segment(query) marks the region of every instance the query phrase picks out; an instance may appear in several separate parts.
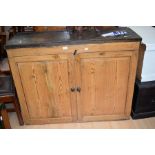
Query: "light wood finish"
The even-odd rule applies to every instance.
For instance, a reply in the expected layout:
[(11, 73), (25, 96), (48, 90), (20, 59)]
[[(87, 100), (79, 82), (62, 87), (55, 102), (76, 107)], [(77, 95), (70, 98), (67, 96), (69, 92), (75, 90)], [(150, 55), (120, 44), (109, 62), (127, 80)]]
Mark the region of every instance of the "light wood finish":
[[(9, 58), (14, 57), (32, 56), (44, 56), (63, 53), (73, 53), (76, 49), (77, 51), (77, 53), (81, 53), (98, 51), (107, 52), (117, 52), (117, 53), (121, 51), (127, 52), (131, 51), (135, 51), (135, 50), (139, 49), (139, 42), (134, 42), (136, 43), (130, 42), (126, 42), (122, 43), (118, 42), (119, 43), (113, 43), (95, 44), (88, 44), (72, 45), (54, 46), (52, 48), (50, 47), (43, 47), (37, 48), (39, 47), (33, 48), (25, 48), (11, 49), (7, 49), (8, 56)], [(68, 48), (64, 50), (63, 47), (67, 47)], [(85, 50), (86, 49), (88, 50)]]
[(124, 119), (129, 117), (130, 113), (131, 105), (131, 101), (127, 101), (129, 95), (133, 93), (133, 92), (129, 86), (129, 81), (131, 80), (133, 86), (134, 79), (131, 79), (135, 73), (135, 68), (132, 68), (132, 60), (134, 56), (131, 52), (120, 52), (119, 56), (113, 55), (112, 57), (111, 52), (101, 54), (101, 52), (95, 53), (88, 53), (80, 54), (77, 56), (78, 76), (77, 74), (78, 85), (81, 89), (81, 91), (78, 95), (78, 116), (79, 120), (86, 121), (97, 120), (118, 119)]
[[(126, 42), (122, 43), (89, 44), (79, 45), (68, 45), (45, 48), (33, 48), (13, 49), (7, 50), (11, 69), (17, 90), (25, 124), (36, 124), (79, 121), (88, 121), (109, 120), (128, 119), (131, 111), (131, 107), (135, 77), (137, 65), (139, 42)], [(78, 87), (81, 88), (81, 92), (76, 91)], [(64, 46), (69, 48), (64, 50)]]
[[(25, 57), (21, 57), (15, 58), (19, 79), (23, 85), (19, 88), (21, 91), (19, 95), (23, 94), (20, 101), (24, 106), (22, 107), (24, 115), (26, 116), (25, 121), (29, 124), (30, 122), (34, 124), (40, 123), (57, 122), (69, 122), (74, 120), (75, 114), (75, 95), (71, 94), (70, 89), (70, 85), (74, 85), (72, 70), (73, 63), (71, 59), (72, 55), (68, 54), (61, 55), (54, 55), (50, 57), (49, 56), (41, 57), (31, 57), (29, 58)], [(18, 88), (18, 83), (17, 86)]]
[(134, 85), (136, 77), (136, 73), (138, 58), (139, 48), (138, 50), (133, 52), (133, 54), (130, 59), (130, 65), (129, 67), (130, 69), (128, 81), (128, 86), (127, 95), (126, 102), (125, 106), (126, 106), (125, 110), (125, 114), (128, 115), (130, 115), (131, 111), (132, 102), (134, 90)]
[(9, 113), (9, 115), (11, 126), (14, 129), (155, 129), (155, 117), (143, 119), (136, 120), (132, 120), (131, 117), (129, 120), (125, 120), (109, 121), (88, 122), (80, 123), (65, 123), (53, 124), (35, 125), (27, 125), (21, 126), (19, 125), (17, 117), (15, 113)]
[(136, 77), (140, 80), (141, 80), (142, 71), (144, 56), (146, 48), (146, 45), (142, 43), (140, 46), (140, 50), (139, 48), (140, 52), (139, 50), (138, 64), (137, 69), (137, 73)]
[[(73, 56), (71, 55), (64, 54), (63, 56), (59, 55), (60, 56), (55, 55), (51, 57), (32, 57), (28, 61), (28, 59), (23, 57), (16, 59), (17, 64), (19, 73), (21, 80), (25, 98), (26, 98), (26, 107), (25, 111), (29, 117), (29, 121), (36, 123), (40, 121), (40, 123), (43, 122), (55, 122), (72, 121), (75, 115), (72, 111), (72, 106), (74, 106), (73, 104), (74, 100), (72, 96), (71, 95), (70, 88), (70, 84), (72, 84), (72, 80), (70, 83), (70, 79), (74, 79), (71, 71), (72, 69), (72, 65), (69, 59)], [(49, 119), (50, 121), (47, 120)]]

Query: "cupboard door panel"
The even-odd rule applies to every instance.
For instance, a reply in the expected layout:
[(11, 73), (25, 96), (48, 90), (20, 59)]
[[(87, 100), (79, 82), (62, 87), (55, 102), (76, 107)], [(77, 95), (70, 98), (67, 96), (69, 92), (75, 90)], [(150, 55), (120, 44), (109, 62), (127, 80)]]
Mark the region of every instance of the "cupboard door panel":
[(27, 111), (29, 115), (30, 119), (35, 120), (38, 122), (39, 118), (41, 121), (44, 119), (48, 120), (48, 117), (52, 122), (52, 119), (57, 122), (58, 121), (59, 123), (59, 118), (63, 123), (63, 119), (65, 121), (72, 121), (73, 117), (72, 108), (74, 100), (71, 96), (70, 89), (71, 81), (70, 83), (72, 77), (71, 68), (72, 67), (70, 63), (67, 59), (63, 59), (61, 60), (48, 60), (24, 62), (18, 62), (17, 64), (20, 77), (26, 101)]
[(79, 54), (77, 61), (78, 69), (78, 78), (81, 80), (78, 80), (78, 84), (81, 88), (81, 92), (79, 93), (78, 94), (78, 107), (79, 119), (82, 120), (97, 120), (104, 119), (104, 116), (109, 115), (116, 115), (114, 116), (121, 115), (119, 116), (124, 115), (125, 111), (125, 107), (127, 95), (128, 84), (130, 68), (130, 56), (126, 57), (106, 58), (101, 56), (97, 57), (91, 57), (90, 53), (89, 58), (83, 56)]

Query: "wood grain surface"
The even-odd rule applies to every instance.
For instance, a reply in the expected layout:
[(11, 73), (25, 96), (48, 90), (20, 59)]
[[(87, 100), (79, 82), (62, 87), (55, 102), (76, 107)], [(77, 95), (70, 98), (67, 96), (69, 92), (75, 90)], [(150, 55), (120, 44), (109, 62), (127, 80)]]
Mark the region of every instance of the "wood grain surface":
[(65, 51), (63, 46), (48, 48), (39, 48), (11, 49), (7, 51), (8, 53), (10, 65), (13, 76), (15, 82), (25, 124), (38, 124), (68, 122), (94, 121), (109, 120), (128, 119), (130, 115), (134, 84), (136, 73), (139, 46), (140, 42), (127, 42), (121, 43), (92, 44), (76, 45), (66, 45)]

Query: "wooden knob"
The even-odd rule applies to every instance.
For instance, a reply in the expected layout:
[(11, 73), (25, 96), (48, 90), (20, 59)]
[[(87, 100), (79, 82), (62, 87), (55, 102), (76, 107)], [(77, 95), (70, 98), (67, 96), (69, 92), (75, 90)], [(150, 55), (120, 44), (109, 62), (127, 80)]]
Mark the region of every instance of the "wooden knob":
[(79, 87), (77, 87), (77, 91), (80, 92), (81, 92), (81, 88)]
[(71, 92), (74, 92), (75, 90), (75, 88), (71, 88)]

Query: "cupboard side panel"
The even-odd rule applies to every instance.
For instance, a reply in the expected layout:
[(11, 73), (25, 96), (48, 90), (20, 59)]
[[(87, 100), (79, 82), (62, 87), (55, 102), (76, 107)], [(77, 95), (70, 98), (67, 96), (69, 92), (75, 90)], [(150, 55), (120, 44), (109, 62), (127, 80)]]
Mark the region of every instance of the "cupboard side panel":
[(127, 97), (129, 77), (130, 69), (131, 57), (128, 57), (124, 58), (116, 60), (116, 77), (115, 94), (115, 101), (114, 101), (116, 105), (114, 105), (113, 110), (113, 114), (123, 114), (121, 115), (125, 114), (125, 106), (127, 101)]
[(30, 118), (26, 103), (24, 92), (23, 88), (22, 83), (18, 69), (18, 67), (14, 59), (15, 58), (9, 58), (9, 62), (11, 71), (15, 85), (18, 96), (20, 107), (21, 105), (21, 112), (23, 117), (24, 123), (28, 124), (30, 122)]
[(131, 57), (130, 69), (129, 78), (128, 84), (127, 99), (126, 103), (125, 114), (128, 116), (130, 116), (131, 111), (132, 101), (134, 89), (134, 85), (136, 76), (136, 72), (138, 60), (138, 55), (139, 51), (137, 50), (138, 51), (133, 51), (133, 53)]

